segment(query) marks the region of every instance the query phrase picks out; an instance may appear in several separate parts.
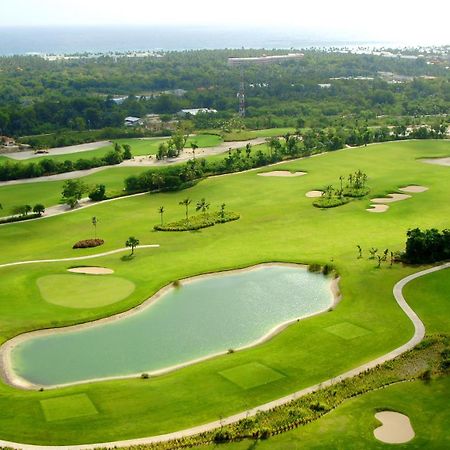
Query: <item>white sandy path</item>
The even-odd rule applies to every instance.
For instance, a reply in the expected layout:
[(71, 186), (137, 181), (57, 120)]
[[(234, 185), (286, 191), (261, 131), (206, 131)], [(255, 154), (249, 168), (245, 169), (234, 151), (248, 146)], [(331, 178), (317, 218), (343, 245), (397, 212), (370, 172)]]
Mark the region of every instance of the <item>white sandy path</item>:
[[(102, 253), (82, 256), (57, 259), (52, 259), (32, 260), (15, 262), (0, 264), (0, 268), (22, 265), (41, 263), (61, 262), (78, 261), (96, 258), (110, 255), (126, 251), (130, 251), (131, 248), (125, 247)], [(161, 246), (158, 244), (150, 244), (146, 245), (140, 245), (134, 248), (136, 249), (157, 248)]]
[(400, 307), (412, 322), (414, 326), (414, 335), (408, 342), (386, 354), (358, 367), (333, 378), (327, 380), (289, 395), (217, 421), (212, 422), (187, 429), (162, 435), (111, 442), (80, 445), (50, 446), (43, 446), (17, 443), (8, 441), (0, 441), (0, 445), (16, 449), (31, 450), (43, 450), (47, 449), (60, 450), (76, 450), (104, 448), (125, 447), (135, 445), (143, 445), (160, 442), (165, 442), (175, 439), (191, 436), (216, 429), (221, 427), (255, 415), (260, 411), (266, 411), (285, 404), (293, 400), (357, 375), (380, 364), (393, 359), (411, 349), (423, 340), (425, 333), (425, 326), (417, 315), (406, 302), (402, 292), (405, 285), (417, 278), (443, 269), (450, 268), (450, 263), (446, 263), (410, 275), (397, 282), (393, 289), (394, 297)]
[(96, 275), (105, 275), (114, 273), (114, 270), (108, 268), (93, 266), (87, 266), (83, 267), (77, 267), (68, 269), (68, 272), (75, 273), (83, 274)]
[(389, 208), (389, 206), (388, 205), (380, 204), (374, 204), (369, 207), (371, 208), (367, 208), (366, 211), (374, 213), (381, 213), (386, 212)]
[(110, 141), (99, 141), (95, 142), (70, 146), (47, 149), (48, 153), (35, 153), (35, 151), (24, 151), (5, 154), (2, 156), (5, 156), (15, 160), (24, 160), (61, 155), (77, 153), (80, 153), (105, 147), (110, 145), (113, 143)]
[(442, 158), (433, 158), (421, 159), (420, 161), (430, 164), (445, 166), (450, 166), (450, 157), (446, 157)]
[(424, 186), (416, 185), (409, 185), (398, 189), (401, 190), (399, 191), (410, 193), (421, 193), (426, 191), (430, 188)]
[(375, 418), (383, 424), (374, 430), (374, 434), (375, 438), (383, 442), (391, 444), (398, 444), (407, 442), (414, 438), (415, 434), (412, 426), (409, 417), (400, 413), (392, 411), (383, 411), (375, 414)]
[[(116, 165), (108, 165), (85, 170), (81, 170), (52, 175), (23, 179), (4, 181), (0, 181), (0, 187), (5, 186), (40, 182), (57, 181), (62, 181), (71, 179), (84, 177), (110, 168), (131, 167), (143, 167), (161, 166), (179, 164), (187, 161), (193, 158), (192, 150), (188, 149), (184, 149), (179, 157), (162, 160), (157, 160), (155, 156), (135, 156), (132, 160), (128, 160)], [(245, 147), (249, 143), (253, 145), (259, 145), (265, 143), (265, 138), (258, 138), (248, 141), (244, 141), (224, 142), (215, 147), (198, 148), (195, 152), (196, 157), (201, 157), (215, 155), (227, 152), (230, 149), (236, 149)]]
[(275, 171), (258, 173), (257, 175), (265, 177), (297, 177), (302, 176), (308, 174), (305, 172), (300, 172), (302, 171), (294, 172), (286, 171), (278, 170), (280, 171)]
[(386, 197), (380, 198), (376, 198), (369, 200), (373, 203), (380, 203), (384, 204), (385, 203), (390, 203), (405, 200), (412, 197), (410, 195), (404, 194), (394, 193), (390, 193), (392, 194), (388, 194)]

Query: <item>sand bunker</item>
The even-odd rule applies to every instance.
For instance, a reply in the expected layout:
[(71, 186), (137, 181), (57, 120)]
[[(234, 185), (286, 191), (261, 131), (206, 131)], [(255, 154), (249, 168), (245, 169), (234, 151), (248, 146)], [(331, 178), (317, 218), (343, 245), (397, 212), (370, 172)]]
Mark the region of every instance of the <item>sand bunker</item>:
[(374, 430), (374, 434), (375, 438), (383, 442), (393, 444), (405, 443), (414, 438), (415, 434), (408, 416), (397, 412), (389, 411), (375, 413), (376, 420), (377, 419), (383, 424)]
[(450, 166), (450, 157), (445, 157), (443, 158), (437, 158), (421, 159), (421, 161), (426, 163), (431, 164), (446, 166)]
[(389, 206), (384, 204), (373, 204), (375, 205), (371, 205), (370, 208), (366, 209), (366, 211), (377, 213), (379, 213), (386, 212), (389, 208)]
[(317, 190), (313, 190), (308, 192), (304, 195), (309, 198), (317, 198), (322, 196), (323, 195), (323, 191)]
[(302, 172), (278, 171), (273, 171), (269, 172), (265, 172), (256, 174), (260, 176), (273, 177), (296, 177), (306, 175), (306, 172)]
[(399, 188), (400, 191), (410, 193), (419, 193), (424, 192), (428, 190), (428, 187), (421, 186), (419, 185), (409, 185), (402, 188)]
[(76, 273), (86, 274), (97, 275), (103, 275), (110, 274), (114, 273), (114, 271), (110, 269), (101, 267), (78, 267), (74, 268), (68, 269), (69, 272)]
[(405, 200), (412, 197), (410, 195), (404, 194), (392, 193), (385, 196), (387, 197), (381, 198), (377, 198), (371, 199), (371, 202), (376, 203), (390, 203)]

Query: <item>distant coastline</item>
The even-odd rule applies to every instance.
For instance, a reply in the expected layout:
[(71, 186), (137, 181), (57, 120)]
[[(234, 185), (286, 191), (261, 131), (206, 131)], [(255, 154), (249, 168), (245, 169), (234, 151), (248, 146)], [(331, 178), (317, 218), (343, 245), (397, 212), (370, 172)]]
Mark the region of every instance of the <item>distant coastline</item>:
[(39, 54), (50, 54), (55, 55), (85, 53), (139, 52), (146, 51), (181, 51), (185, 50), (259, 48), (274, 49), (348, 47), (362, 46), (375, 48), (379, 47), (392, 48), (404, 47), (405, 43), (378, 42), (367, 40), (358, 40), (343, 36), (329, 36), (318, 33), (313, 35), (299, 30), (290, 31), (234, 28), (190, 27), (169, 27), (165, 26), (131, 27), (106, 26), (98, 27), (51, 27), (0, 27), (0, 56)]

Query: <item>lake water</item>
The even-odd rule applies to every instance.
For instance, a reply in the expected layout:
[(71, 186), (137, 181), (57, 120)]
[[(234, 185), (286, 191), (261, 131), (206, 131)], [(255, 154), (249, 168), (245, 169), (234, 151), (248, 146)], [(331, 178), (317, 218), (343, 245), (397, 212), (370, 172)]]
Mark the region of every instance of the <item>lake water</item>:
[(31, 337), (14, 347), (10, 355), (13, 371), (22, 378), (36, 384), (49, 386), (106, 377), (121, 376), (154, 371), (251, 344), (264, 336), (277, 326), (288, 321), (327, 309), (332, 303), (330, 280), (320, 274), (310, 273), (304, 268), (278, 265), (257, 267), (247, 272), (235, 272), (196, 279), (179, 288), (170, 290), (157, 301), (123, 318), (76, 330), (57, 331), (53, 334)]

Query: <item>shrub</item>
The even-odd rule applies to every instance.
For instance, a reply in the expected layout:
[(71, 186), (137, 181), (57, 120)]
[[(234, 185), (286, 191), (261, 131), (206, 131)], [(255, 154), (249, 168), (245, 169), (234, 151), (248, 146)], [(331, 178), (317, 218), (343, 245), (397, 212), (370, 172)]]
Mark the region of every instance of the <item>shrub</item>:
[(93, 190), (89, 193), (89, 198), (93, 201), (101, 201), (106, 199), (107, 198), (105, 192), (106, 192), (106, 188), (104, 184), (97, 184)]
[(343, 195), (347, 197), (358, 198), (366, 196), (370, 191), (371, 190), (367, 187), (364, 187), (360, 188), (344, 188), (343, 193)]
[(345, 197), (335, 197), (327, 198), (323, 196), (313, 202), (313, 206), (326, 209), (327, 208), (331, 208), (339, 206), (345, 204), (349, 202), (349, 199)]
[(333, 271), (333, 266), (329, 264), (325, 264), (322, 268), (322, 273), (323, 275), (327, 275)]
[(221, 213), (203, 214), (198, 215), (190, 217), (188, 220), (184, 219), (176, 222), (169, 223), (161, 225), (159, 224), (154, 226), (155, 231), (191, 231), (213, 226), (218, 223), (225, 223), (231, 221), (237, 220), (241, 217), (239, 214), (231, 212), (224, 212), (223, 217)]
[(100, 239), (96, 238), (98, 239), (91, 239), (83, 240), (79, 241), (73, 245), (72, 249), (85, 248), (90, 248), (99, 246), (104, 244), (104, 240)]
[(321, 270), (321, 265), (319, 264), (312, 264), (308, 265), (308, 271), (311, 272), (320, 272)]
[(219, 443), (228, 442), (232, 439), (232, 437), (231, 433), (227, 430), (219, 429), (214, 435), (213, 439), (215, 443)]
[(37, 213), (33, 213), (35, 214), (22, 215), (18, 216), (13, 216), (5, 218), (1, 218), (0, 220), (0, 224), (4, 224), (9, 223), (24, 221), (41, 217), (41, 215)]
[(140, 379), (149, 379), (150, 377), (148, 373), (142, 373), (140, 377), (142, 378)]

